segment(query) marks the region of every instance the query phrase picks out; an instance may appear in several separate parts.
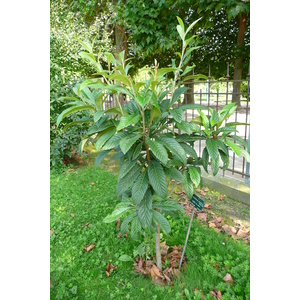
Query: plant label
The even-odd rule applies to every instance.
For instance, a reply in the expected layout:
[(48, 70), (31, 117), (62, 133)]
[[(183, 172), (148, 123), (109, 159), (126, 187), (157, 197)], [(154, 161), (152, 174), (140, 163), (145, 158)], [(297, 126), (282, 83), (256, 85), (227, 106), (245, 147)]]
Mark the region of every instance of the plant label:
[(194, 193), (192, 197), (190, 200), (190, 202), (192, 205), (193, 206), (198, 210), (201, 211), (203, 208), (205, 204), (205, 202), (196, 195)]

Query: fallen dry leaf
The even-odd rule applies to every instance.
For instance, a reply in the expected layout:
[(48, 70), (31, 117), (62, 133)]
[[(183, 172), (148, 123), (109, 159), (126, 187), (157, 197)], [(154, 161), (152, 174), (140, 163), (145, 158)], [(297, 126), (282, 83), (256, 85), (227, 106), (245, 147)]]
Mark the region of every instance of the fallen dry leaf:
[(108, 263), (106, 268), (105, 271), (107, 276), (109, 277), (111, 272), (111, 270), (115, 270), (118, 268), (112, 264), (110, 264)]
[(197, 214), (197, 219), (202, 221), (206, 223), (207, 222), (207, 218), (208, 214), (205, 212), (201, 212)]
[(216, 224), (213, 222), (209, 222), (208, 226), (210, 227), (208, 228), (216, 228)]
[(219, 289), (218, 291), (214, 289), (214, 291), (210, 291), (210, 294), (215, 298), (218, 300), (222, 300), (222, 295)]
[(211, 204), (210, 203), (206, 203), (204, 206), (204, 208), (209, 208), (207, 209), (211, 208)]
[(218, 200), (220, 201), (224, 200), (224, 199), (223, 195), (219, 195), (221, 196), (218, 196)]
[(170, 246), (166, 245), (166, 241), (164, 241), (164, 242), (160, 244), (161, 250), (161, 255), (163, 256), (168, 254), (168, 251), (169, 247)]
[(50, 234), (54, 234), (54, 229), (51, 230), (50, 228)]
[(231, 226), (225, 224), (225, 225), (222, 226), (222, 228), (224, 231), (226, 233), (232, 236), (234, 236), (236, 233), (237, 232), (235, 228)]
[(239, 229), (239, 231), (237, 233), (237, 237), (243, 238), (246, 234), (247, 236), (247, 230)]
[(53, 287), (53, 283), (50, 279), (50, 287)]
[(73, 217), (74, 217), (75, 213), (73, 211), (70, 215)]
[(95, 246), (95, 244), (89, 244), (91, 245), (87, 245), (83, 251), (84, 252), (88, 252), (92, 250)]
[(232, 285), (233, 284), (233, 280), (231, 275), (228, 273), (224, 276), (223, 280), (227, 283), (226, 284)]
[(116, 221), (116, 227), (119, 228), (120, 228), (120, 219), (119, 217)]
[(92, 185), (96, 184), (94, 182), (90, 182), (91, 186)]

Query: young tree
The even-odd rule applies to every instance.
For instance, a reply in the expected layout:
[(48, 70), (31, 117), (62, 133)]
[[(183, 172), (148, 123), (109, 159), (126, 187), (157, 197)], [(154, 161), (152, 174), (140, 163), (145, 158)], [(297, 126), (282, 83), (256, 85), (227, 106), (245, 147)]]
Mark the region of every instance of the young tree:
[[(120, 167), (116, 192), (121, 201), (112, 213), (105, 218), (104, 222), (112, 222), (119, 218), (124, 218), (121, 224), (121, 232), (126, 233), (130, 227), (131, 236), (134, 238), (147, 227), (155, 234), (156, 263), (158, 268), (162, 270), (160, 247), (160, 232), (169, 233), (171, 229), (168, 221), (164, 214), (170, 214), (177, 211), (183, 212), (183, 208), (173, 201), (167, 200), (168, 192), (167, 178), (182, 182), (188, 198), (192, 198), (193, 192), (201, 183), (201, 165), (207, 172), (209, 163), (214, 175), (218, 174), (220, 158), (223, 162), (223, 168), (227, 169), (229, 162), (228, 148), (232, 149), (237, 155), (243, 155), (248, 159), (250, 155), (239, 145), (246, 146), (244, 141), (235, 135), (237, 123), (228, 123), (222, 127), (223, 122), (236, 110), (235, 103), (225, 106), (220, 113), (210, 109), (210, 117), (202, 112), (208, 108), (199, 104), (173, 105), (181, 102), (181, 95), (188, 89), (182, 84), (191, 77), (187, 74), (193, 66), (182, 69), (183, 63), (187, 56), (197, 48), (189, 47), (194, 37), (186, 39), (187, 35), (197, 21), (191, 24), (186, 30), (182, 20), (178, 17), (177, 30), (182, 41), (182, 45), (179, 64), (166, 68), (160, 68), (156, 60), (153, 68), (148, 68), (149, 74), (148, 80), (136, 81), (128, 74), (131, 64), (125, 65), (125, 55), (124, 51), (120, 53), (117, 60), (111, 53), (105, 53), (108, 63), (108, 70), (104, 70), (88, 45), (85, 49), (89, 50), (85, 56), (89, 57), (97, 72), (94, 78), (85, 81), (74, 89), (77, 99), (64, 99), (71, 100), (70, 105), (57, 119), (57, 126), (68, 115), (82, 110), (91, 111), (91, 117), (89, 121), (93, 123), (81, 144), (81, 150), (88, 138), (94, 138), (96, 150), (100, 151), (96, 159), (95, 166), (111, 151), (116, 151), (114, 158), (120, 159)], [(130, 102), (123, 106), (118, 101), (118, 107), (103, 110), (103, 103), (109, 93), (125, 94), (130, 98)], [(189, 109), (197, 109), (200, 115), (189, 122), (183, 120), (184, 111)], [(206, 145), (200, 159), (194, 149), (194, 143), (199, 140), (206, 140)], [(173, 73), (173, 80), (167, 80), (166, 74)], [(171, 94), (171, 98), (167, 98), (167, 94)], [(174, 125), (174, 129), (169, 125)]]

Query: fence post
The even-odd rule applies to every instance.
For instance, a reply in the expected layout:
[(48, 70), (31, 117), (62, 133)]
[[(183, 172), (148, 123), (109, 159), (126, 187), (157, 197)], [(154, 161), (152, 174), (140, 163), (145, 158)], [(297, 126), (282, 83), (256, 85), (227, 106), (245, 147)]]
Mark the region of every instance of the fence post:
[[(250, 163), (248, 162), (246, 162), (246, 174), (249, 175), (250, 175)], [(250, 155), (250, 128), (249, 126), (249, 130), (248, 145), (248, 149), (247, 149)], [(246, 176), (245, 177), (245, 183), (250, 184), (250, 177)]]

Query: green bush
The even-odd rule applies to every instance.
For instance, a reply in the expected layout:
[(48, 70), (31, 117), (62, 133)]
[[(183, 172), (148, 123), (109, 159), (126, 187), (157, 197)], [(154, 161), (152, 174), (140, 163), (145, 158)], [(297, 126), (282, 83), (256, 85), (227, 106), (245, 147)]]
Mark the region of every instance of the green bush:
[[(58, 116), (64, 108), (63, 108), (59, 99), (61, 97), (71, 95), (72, 87), (83, 77), (90, 75), (93, 71), (89, 63), (84, 60), (78, 53), (81, 47), (76, 39), (87, 40), (94, 40), (94, 44), (100, 49), (110, 49), (111, 47), (108, 37), (108, 33), (105, 30), (105, 19), (100, 16), (88, 24), (84, 20), (84, 18), (80, 12), (74, 12), (70, 11), (66, 1), (51, 1), (50, 4), (50, 167), (56, 169), (60, 169), (64, 167), (63, 160), (72, 155), (72, 149), (76, 148), (80, 142), (82, 133), (88, 128), (83, 126), (79, 130), (69, 129), (65, 132), (56, 128), (55, 123)], [(74, 121), (74, 118), (70, 118), (65, 121)]]

